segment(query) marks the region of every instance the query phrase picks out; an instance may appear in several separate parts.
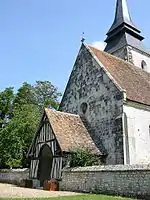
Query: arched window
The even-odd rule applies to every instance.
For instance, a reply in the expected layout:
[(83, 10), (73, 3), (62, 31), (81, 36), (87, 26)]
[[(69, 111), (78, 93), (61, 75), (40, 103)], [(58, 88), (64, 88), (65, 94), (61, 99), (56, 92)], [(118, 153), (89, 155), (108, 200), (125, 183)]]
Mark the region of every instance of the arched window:
[(141, 68), (144, 70), (146, 70), (147, 66), (146, 62), (143, 60), (142, 60), (141, 64)]
[(84, 102), (84, 103), (81, 104), (80, 108), (82, 113), (85, 114), (87, 110), (88, 106), (88, 104)]

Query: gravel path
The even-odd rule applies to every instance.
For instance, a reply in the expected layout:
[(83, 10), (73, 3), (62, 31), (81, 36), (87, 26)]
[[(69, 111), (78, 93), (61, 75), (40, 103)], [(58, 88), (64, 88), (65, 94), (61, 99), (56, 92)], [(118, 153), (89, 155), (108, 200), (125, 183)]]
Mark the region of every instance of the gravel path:
[(59, 191), (57, 192), (50, 191), (46, 191), (34, 189), (23, 188), (17, 187), (13, 185), (5, 184), (1, 184), (0, 182), (0, 197), (10, 197), (8, 198), (15, 197), (23, 197), (27, 198), (40, 197), (53, 197), (64, 196), (68, 196), (79, 195), (78, 193), (68, 192)]

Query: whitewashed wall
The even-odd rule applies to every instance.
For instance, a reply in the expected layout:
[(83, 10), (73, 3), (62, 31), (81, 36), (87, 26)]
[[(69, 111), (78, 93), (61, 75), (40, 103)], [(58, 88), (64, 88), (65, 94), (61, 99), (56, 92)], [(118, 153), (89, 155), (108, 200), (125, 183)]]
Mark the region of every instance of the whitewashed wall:
[(144, 164), (150, 163), (150, 112), (146, 106), (145, 107), (137, 104), (133, 105), (129, 105), (129, 102), (128, 105), (124, 105), (124, 154), (125, 164), (139, 164), (146, 163)]
[(150, 72), (150, 55), (149, 57), (146, 55), (140, 53), (134, 50), (131, 50), (132, 55), (133, 59), (133, 62), (135, 66), (137, 66), (141, 68), (141, 63), (143, 59), (147, 64), (147, 69), (146, 67), (145, 71)]

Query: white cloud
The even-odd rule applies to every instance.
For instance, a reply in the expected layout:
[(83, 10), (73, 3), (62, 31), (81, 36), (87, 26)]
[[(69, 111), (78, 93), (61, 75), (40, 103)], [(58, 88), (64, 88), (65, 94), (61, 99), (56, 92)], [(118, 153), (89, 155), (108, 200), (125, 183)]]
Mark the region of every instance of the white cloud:
[(92, 43), (92, 46), (98, 49), (103, 50), (104, 50), (104, 49), (106, 45), (106, 43), (102, 41), (96, 41)]

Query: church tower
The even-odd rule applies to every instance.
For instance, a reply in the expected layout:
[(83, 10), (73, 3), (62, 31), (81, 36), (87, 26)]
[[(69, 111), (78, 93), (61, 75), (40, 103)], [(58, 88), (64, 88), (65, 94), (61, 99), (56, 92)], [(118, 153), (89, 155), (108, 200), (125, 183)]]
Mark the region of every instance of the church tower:
[(116, 10), (115, 17), (114, 21), (111, 27), (107, 33), (107, 37), (105, 41), (107, 44), (104, 51), (105, 51), (123, 59), (129, 62), (130, 62), (146, 71), (150, 72), (150, 51), (146, 50), (141, 41), (145, 38), (141, 35), (141, 32), (134, 24), (131, 19), (128, 8), (127, 4), (127, 0), (117, 0)]

